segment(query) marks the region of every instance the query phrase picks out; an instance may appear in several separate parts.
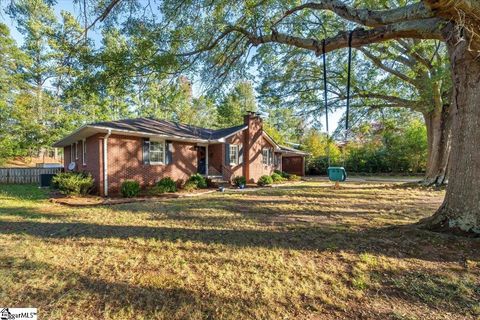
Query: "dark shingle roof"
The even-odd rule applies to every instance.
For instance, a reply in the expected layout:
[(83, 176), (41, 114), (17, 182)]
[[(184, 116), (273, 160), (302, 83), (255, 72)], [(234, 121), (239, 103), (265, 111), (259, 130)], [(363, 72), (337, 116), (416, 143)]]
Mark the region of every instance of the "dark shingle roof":
[(281, 145), (280, 147), (281, 151), (293, 153), (296, 153), (300, 155), (309, 155), (309, 153), (304, 151), (303, 151), (293, 148)]
[(164, 135), (187, 138), (198, 139), (211, 140), (223, 138), (244, 128), (246, 125), (242, 125), (229, 128), (215, 130), (188, 125), (178, 123), (164, 120), (158, 120), (151, 118), (138, 118), (134, 119), (129, 119), (105, 122), (98, 122), (90, 124), (92, 126), (102, 127), (121, 130), (135, 131), (141, 133), (157, 134)]

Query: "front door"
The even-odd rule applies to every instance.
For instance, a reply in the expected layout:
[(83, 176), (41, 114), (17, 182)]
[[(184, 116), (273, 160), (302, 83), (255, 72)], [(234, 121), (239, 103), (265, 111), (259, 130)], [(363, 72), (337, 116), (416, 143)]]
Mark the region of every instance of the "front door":
[(197, 172), (200, 174), (205, 175), (206, 173), (206, 147), (202, 146), (197, 146)]

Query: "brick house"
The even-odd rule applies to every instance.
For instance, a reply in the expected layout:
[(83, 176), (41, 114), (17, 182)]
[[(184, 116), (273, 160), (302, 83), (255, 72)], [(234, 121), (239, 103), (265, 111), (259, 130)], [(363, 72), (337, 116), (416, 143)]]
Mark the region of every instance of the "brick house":
[(279, 145), (267, 134), (263, 131), (262, 120), (257, 114), (251, 112), (244, 116), (244, 125), (216, 130), (208, 129), (148, 118), (131, 119), (108, 122), (99, 122), (83, 126), (53, 145), (64, 150), (64, 166), (66, 171), (89, 172), (94, 177), (96, 190), (102, 196), (118, 193), (122, 182), (128, 179), (138, 180), (143, 187), (155, 184), (162, 177), (170, 177), (175, 180), (186, 180), (195, 172), (210, 177), (229, 181), (236, 176), (245, 176), (249, 182), (256, 182), (260, 176), (271, 174), (276, 169), (282, 170), (282, 165), (287, 165), (287, 171), (303, 176), (306, 153)]

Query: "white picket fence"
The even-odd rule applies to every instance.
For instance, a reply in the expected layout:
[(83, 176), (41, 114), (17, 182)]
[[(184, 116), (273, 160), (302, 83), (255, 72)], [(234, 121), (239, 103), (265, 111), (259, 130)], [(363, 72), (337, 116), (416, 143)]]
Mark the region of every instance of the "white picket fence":
[(0, 183), (5, 184), (36, 184), (40, 183), (40, 174), (55, 174), (62, 171), (62, 168), (38, 168), (30, 167), (28, 168), (0, 168)]

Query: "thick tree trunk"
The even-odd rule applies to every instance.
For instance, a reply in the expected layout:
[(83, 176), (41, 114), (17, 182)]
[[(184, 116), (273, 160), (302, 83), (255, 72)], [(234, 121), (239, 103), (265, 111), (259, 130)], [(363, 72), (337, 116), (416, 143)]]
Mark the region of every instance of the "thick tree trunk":
[(427, 169), (424, 181), (422, 182), (426, 185), (433, 185), (440, 186), (446, 184), (448, 181), (448, 163), (451, 146), (451, 121), (449, 105), (444, 105), (437, 107), (432, 111), (423, 115), (426, 123), (428, 143), (428, 152)]
[(452, 128), (452, 143), (449, 164), (449, 181), (444, 202), (435, 215), (425, 221), (429, 227), (436, 229), (451, 229), (469, 232), (480, 233), (480, 60), (477, 52), (469, 50), (470, 41), (465, 31), (465, 39), (461, 38), (464, 32), (459, 32), (452, 27), (446, 36), (451, 63), (454, 90), (453, 95), (452, 115), (453, 119)]

